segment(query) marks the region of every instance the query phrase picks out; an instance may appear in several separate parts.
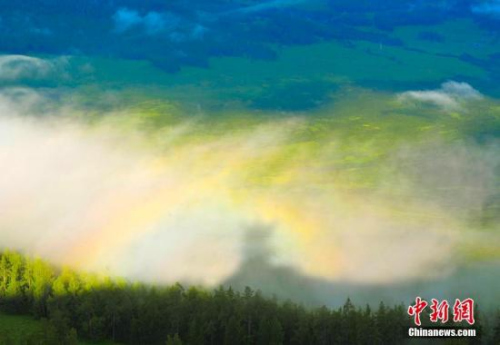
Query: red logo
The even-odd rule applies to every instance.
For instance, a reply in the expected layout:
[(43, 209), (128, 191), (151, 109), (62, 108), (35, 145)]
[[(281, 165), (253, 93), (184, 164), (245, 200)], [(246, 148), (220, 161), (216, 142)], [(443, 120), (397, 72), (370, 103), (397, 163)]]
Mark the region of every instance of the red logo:
[(417, 296), (415, 305), (408, 308), (408, 313), (410, 316), (414, 316), (414, 321), (416, 325), (420, 326), (421, 324), (420, 314), (424, 311), (428, 304), (427, 302), (423, 300), (419, 297), (418, 298)]
[(471, 325), (475, 324), (474, 315), (474, 302), (472, 298), (468, 298), (462, 301), (456, 299), (453, 310), (454, 310), (454, 316), (453, 321), (456, 322), (467, 321)]
[[(472, 325), (475, 323), (474, 314), (474, 300), (470, 298), (462, 300), (456, 299), (453, 308), (453, 322), (460, 322), (465, 321)], [(430, 306), (432, 312), (430, 314), (430, 322), (435, 323), (440, 322), (444, 324), (449, 321), (449, 312), (450, 306), (447, 300), (438, 301), (437, 299), (432, 299), (432, 303)], [(408, 311), (408, 316), (413, 316), (415, 325), (421, 326), (421, 319), (420, 314), (426, 309), (429, 304), (421, 298), (417, 297), (414, 305), (409, 306)]]
[(432, 299), (432, 304), (431, 306), (432, 312), (430, 315), (430, 321), (434, 323), (438, 322), (438, 320), (441, 320), (441, 323), (445, 324), (448, 320), (449, 312), (449, 306), (448, 301), (444, 300), (440, 303), (437, 299)]

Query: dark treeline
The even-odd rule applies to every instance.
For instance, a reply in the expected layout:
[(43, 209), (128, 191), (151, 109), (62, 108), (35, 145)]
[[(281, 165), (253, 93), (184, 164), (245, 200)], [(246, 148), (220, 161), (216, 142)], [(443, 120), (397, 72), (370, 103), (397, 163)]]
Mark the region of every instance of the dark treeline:
[[(348, 298), (343, 307), (333, 310), (325, 307), (309, 309), (289, 301), (283, 302), (265, 297), (249, 288), (242, 292), (234, 291), (230, 288), (219, 288), (212, 291), (193, 287), (186, 289), (178, 284), (168, 287), (158, 287), (135, 284), (77, 272), (67, 269), (59, 270), (39, 259), (32, 259), (13, 252), (4, 252), (0, 257), (0, 310), (7, 313), (30, 315), (43, 321), (42, 330), (36, 334), (27, 334), (22, 344), (45, 344), (49, 345), (66, 344), (77, 344), (77, 337), (92, 341), (111, 340), (122, 344), (214, 345), (349, 344), (404, 344), (410, 341), (405, 335), (410, 322), (405, 306), (388, 307), (381, 303), (375, 311), (368, 307), (356, 308)], [(500, 322), (496, 329), (496, 334), (490, 338), (492, 344), (500, 343)], [(11, 344), (8, 335), (0, 335), (0, 344)], [(463, 340), (460, 344), (480, 343), (479, 339)]]

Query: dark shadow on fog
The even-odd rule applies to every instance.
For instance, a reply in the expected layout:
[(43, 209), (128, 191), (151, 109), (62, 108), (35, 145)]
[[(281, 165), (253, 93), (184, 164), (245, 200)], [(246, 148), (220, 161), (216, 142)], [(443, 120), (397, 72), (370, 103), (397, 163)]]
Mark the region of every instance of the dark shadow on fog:
[[(270, 243), (272, 229), (265, 227), (254, 227), (245, 232), (244, 259), (238, 270), (222, 284), (242, 291), (247, 286), (261, 290), (264, 294), (269, 296), (273, 295), (283, 300), (287, 299), (313, 306), (326, 305), (330, 307), (338, 307), (344, 304), (348, 296), (358, 305), (368, 304), (377, 306), (381, 301), (390, 305), (409, 304), (418, 296), (427, 299), (435, 298), (453, 301), (457, 298), (464, 299), (472, 296), (483, 310), (494, 309), (498, 307), (500, 298), (500, 261), (492, 261), (457, 267), (451, 275), (446, 272), (439, 278), (415, 280), (384, 284), (364, 284), (330, 280), (308, 275), (293, 267), (274, 264), (271, 260), (275, 254)], [(423, 255), (432, 255), (432, 253), (423, 253)]]

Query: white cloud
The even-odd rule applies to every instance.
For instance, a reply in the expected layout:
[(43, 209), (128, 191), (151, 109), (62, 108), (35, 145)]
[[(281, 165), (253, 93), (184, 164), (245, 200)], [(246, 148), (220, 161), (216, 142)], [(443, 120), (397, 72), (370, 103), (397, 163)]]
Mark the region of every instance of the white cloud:
[(462, 82), (449, 81), (442, 84), (441, 87), (442, 91), (447, 93), (453, 96), (458, 97), (464, 99), (480, 99), (483, 97), (480, 92), (475, 89), (470, 85), (468, 83)]
[(471, 7), (471, 11), (474, 13), (482, 15), (487, 15), (496, 17), (500, 18), (500, 0), (492, 0), (494, 1), (484, 2), (482, 3)]
[(402, 94), (400, 99), (406, 100), (410, 100), (408, 99), (420, 101), (426, 103), (431, 103), (443, 108), (452, 109), (459, 107), (459, 103), (452, 97), (441, 91), (410, 91)]
[(137, 11), (125, 8), (121, 8), (114, 14), (113, 19), (115, 23), (115, 32), (119, 33), (123, 33), (135, 28), (140, 30), (150, 36), (159, 36), (163, 35), (173, 41), (179, 42), (202, 39), (207, 30), (204, 26), (189, 21), (171, 12), (160, 12), (150, 11), (143, 15)]
[(117, 11), (113, 17), (115, 24), (115, 31), (119, 33), (125, 32), (133, 28), (140, 28), (149, 35), (154, 35), (174, 30), (181, 26), (183, 21), (179, 16), (169, 12), (158, 12), (152, 11), (148, 12), (144, 15), (142, 15), (137, 11), (125, 8), (122, 8)]
[(305, 0), (275, 0), (248, 6), (232, 12), (234, 13), (239, 13), (248, 14), (253, 13), (279, 8), (284, 8), (291, 7), (302, 4), (308, 2)]
[(68, 60), (67, 58), (63, 57), (55, 59), (43, 59), (22, 55), (2, 55), (0, 58), (0, 81), (37, 80), (52, 78), (57, 76), (60, 77), (64, 70)]
[(137, 11), (125, 8), (121, 8), (114, 14), (113, 19), (115, 23), (115, 30), (118, 32), (124, 32), (131, 28), (135, 27), (139, 25), (143, 22), (143, 19)]
[(164, 13), (152, 12), (148, 12), (143, 18), (144, 27), (146, 32), (151, 35), (159, 33), (164, 31), (168, 31), (176, 28), (181, 23), (181, 19), (177, 16), (171, 13), (166, 12)]
[(400, 94), (398, 97), (402, 102), (414, 101), (431, 104), (448, 111), (458, 111), (463, 110), (463, 104), (468, 101), (473, 100), (477, 100), (483, 98), (482, 94), (467, 83), (463, 82), (448, 81), (442, 84), (440, 89), (431, 90), (409, 91)]

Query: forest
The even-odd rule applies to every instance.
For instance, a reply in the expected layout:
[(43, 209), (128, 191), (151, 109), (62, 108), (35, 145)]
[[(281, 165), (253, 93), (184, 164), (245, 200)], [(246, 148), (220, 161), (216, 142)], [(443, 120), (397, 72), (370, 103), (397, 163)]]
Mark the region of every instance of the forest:
[[(4, 251), (0, 256), (0, 311), (9, 314), (29, 315), (43, 323), (42, 331), (25, 335), (18, 343), (5, 334), (0, 334), (0, 344), (53, 345), (79, 344), (77, 339), (85, 339), (92, 342), (107, 340), (123, 344), (165, 344), (169, 345), (192, 344), (228, 345), (239, 344), (257, 345), (308, 344), (397, 344), (412, 343), (406, 335), (411, 322), (404, 305), (387, 306), (382, 303), (374, 310), (370, 306), (358, 307), (348, 298), (343, 306), (337, 309), (324, 307), (314, 308), (306, 307), (290, 301), (280, 301), (277, 297), (269, 298), (249, 287), (240, 292), (228, 287), (220, 287), (211, 291), (204, 288), (184, 287), (180, 284), (169, 286), (156, 286), (130, 282), (91, 274), (82, 273), (66, 268), (60, 269), (40, 259), (28, 257), (16, 252)], [(500, 344), (500, 317), (485, 338), (478, 337), (448, 340), (446, 344)], [(474, 326), (480, 334), (483, 329), (481, 314), (476, 309), (476, 322)]]

